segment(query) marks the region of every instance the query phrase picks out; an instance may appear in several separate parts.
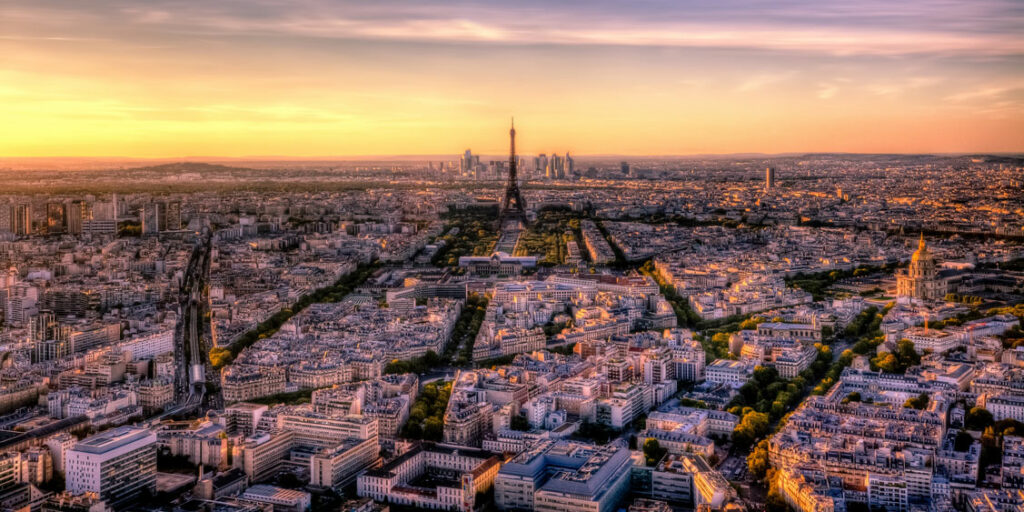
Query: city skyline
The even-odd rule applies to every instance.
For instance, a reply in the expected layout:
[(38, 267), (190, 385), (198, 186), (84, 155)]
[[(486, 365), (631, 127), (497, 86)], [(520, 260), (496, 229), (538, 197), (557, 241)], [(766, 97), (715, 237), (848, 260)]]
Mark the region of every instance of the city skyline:
[(214, 157), (325, 157), (454, 154), (468, 147), (485, 154), (503, 155), (500, 137), (509, 115), (516, 115), (525, 129), (519, 145), (523, 154), (568, 150), (575, 154), (658, 155), (832, 152), (873, 153), (959, 153), (1020, 151), (1024, 137), (1024, 44), (1019, 36), (1024, 11), (1017, 2), (996, 0), (970, 3), (912, 2), (895, 6), (875, 1), (826, 7), (799, 0), (762, 6), (730, 1), (710, 6), (659, 2), (638, 5), (517, 3), (514, 7), (488, 2), (355, 5), (314, 0), (285, 6), (271, 3), (214, 6), (191, 3), (150, 2), (144, 7), (117, 2), (85, 7), (67, 1), (9, 3), (0, 12), (14, 22), (0, 32), (0, 73), (9, 122), (0, 129), (0, 157), (98, 157), (173, 158), (199, 154)]

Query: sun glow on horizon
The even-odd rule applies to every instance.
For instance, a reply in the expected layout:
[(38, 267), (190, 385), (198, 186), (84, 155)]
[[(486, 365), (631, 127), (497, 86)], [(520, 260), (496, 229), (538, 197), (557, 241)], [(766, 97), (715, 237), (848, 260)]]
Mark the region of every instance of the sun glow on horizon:
[(69, 0), (34, 2), (19, 0), (0, 8), (0, 16), (16, 21), (0, 29), (0, 93), (5, 121), (0, 127), (0, 157), (71, 156), (174, 157), (197, 155), (232, 157), (271, 155), (300, 157), (390, 154), (454, 154), (468, 147), (482, 153), (503, 153), (503, 127), (513, 113), (522, 124), (520, 147), (524, 154), (568, 150), (581, 154), (671, 154), (830, 151), (857, 152), (990, 152), (1024, 150), (1024, 43), (1021, 7), (1008, 0), (985, 0), (935, 15), (929, 2), (911, 2), (898, 7), (870, 0), (850, 10), (791, 0), (769, 9), (750, 9), (731, 1), (715, 7), (674, 3), (634, 7), (600, 4), (590, 11), (554, 6), (546, 17), (535, 17), (546, 7), (531, 1), (517, 6), (380, 3), (372, 6), (311, 0), (293, 8), (257, 4), (249, 8), (195, 4), (181, 8), (161, 0), (140, 7), (125, 1), (87, 7)]

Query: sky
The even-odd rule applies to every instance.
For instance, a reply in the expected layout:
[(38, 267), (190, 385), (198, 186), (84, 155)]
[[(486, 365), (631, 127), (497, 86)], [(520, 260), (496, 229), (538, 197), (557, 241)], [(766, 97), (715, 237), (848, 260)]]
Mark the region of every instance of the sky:
[(761, 152), (1024, 152), (1024, 2), (1017, 0), (925, 1), (778, 0), (774, 1), (605, 0), (421, 1), (245, 0), (6, 0), (0, 4), (0, 157), (111, 156), (158, 158), (196, 156), (248, 157), (263, 156), (312, 157), (405, 154), (501, 153), (507, 150), (508, 118), (516, 116), (517, 144), (523, 154), (571, 151), (575, 154), (671, 155)]

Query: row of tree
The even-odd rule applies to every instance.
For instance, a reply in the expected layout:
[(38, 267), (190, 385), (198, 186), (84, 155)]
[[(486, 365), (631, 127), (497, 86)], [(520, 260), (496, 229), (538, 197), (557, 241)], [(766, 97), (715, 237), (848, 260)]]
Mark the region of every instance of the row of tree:
[(283, 324), (293, 316), (303, 310), (311, 304), (318, 303), (331, 303), (340, 301), (364, 282), (382, 265), (377, 261), (367, 264), (360, 264), (354, 271), (343, 276), (332, 285), (321, 288), (309, 294), (302, 296), (292, 307), (282, 309), (266, 320), (260, 323), (253, 329), (245, 333), (237, 340), (227, 347), (215, 347), (210, 350), (209, 355), (211, 365), (217, 370), (233, 361), (242, 350), (251, 346), (257, 341), (271, 336), (278, 331)]
[(452, 388), (452, 381), (442, 383), (434, 382), (426, 384), (418, 395), (410, 410), (409, 419), (403, 427), (401, 433), (402, 437), (413, 439), (420, 439), (432, 441), (439, 441), (443, 440), (444, 415), (450, 396)]

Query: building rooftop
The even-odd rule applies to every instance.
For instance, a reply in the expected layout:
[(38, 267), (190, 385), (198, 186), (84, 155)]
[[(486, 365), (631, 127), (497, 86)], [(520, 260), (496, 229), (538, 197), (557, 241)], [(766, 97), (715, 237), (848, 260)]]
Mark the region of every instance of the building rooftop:
[(75, 444), (72, 449), (76, 451), (96, 454), (105, 453), (139, 440), (140, 440), (152, 434), (148, 429), (130, 426), (122, 426), (101, 433), (83, 440)]
[(275, 502), (298, 502), (304, 499), (309, 499), (309, 493), (292, 489), (287, 489), (270, 485), (258, 484), (250, 487), (242, 494), (241, 499), (260, 500), (271, 500)]

